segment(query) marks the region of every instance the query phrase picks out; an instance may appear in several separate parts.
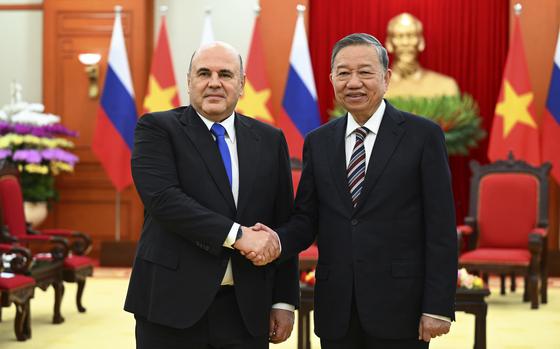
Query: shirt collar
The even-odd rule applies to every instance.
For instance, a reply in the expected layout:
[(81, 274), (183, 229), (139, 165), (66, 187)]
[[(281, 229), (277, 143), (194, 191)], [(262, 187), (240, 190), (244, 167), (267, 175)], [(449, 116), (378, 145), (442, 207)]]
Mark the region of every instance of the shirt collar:
[[(233, 112), (233, 113), (221, 122), (218, 124), (220, 124), (225, 128), (228, 138), (232, 141), (230, 142), (235, 143), (236, 137), (234, 119), (235, 121), (235, 112)], [(210, 132), (210, 130), (212, 126), (215, 122), (206, 118), (197, 111), (197, 114), (202, 120), (208, 129)]]
[[(380, 127), (384, 112), (386, 108), (386, 104), (384, 100), (382, 100), (378, 108), (363, 126), (367, 128), (369, 131), (375, 135), (377, 135)], [(356, 129), (362, 127), (355, 120), (351, 113), (348, 113), (346, 132), (345, 137), (349, 137)]]

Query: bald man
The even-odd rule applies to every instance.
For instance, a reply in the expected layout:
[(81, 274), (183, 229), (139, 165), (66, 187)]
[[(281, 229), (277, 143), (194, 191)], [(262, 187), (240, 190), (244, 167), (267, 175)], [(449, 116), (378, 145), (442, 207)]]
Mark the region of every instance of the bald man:
[(243, 90), (245, 78), (240, 55), (228, 44), (217, 42), (199, 48), (192, 56), (187, 79), (191, 105), (162, 112), (145, 114), (138, 122), (132, 159), (132, 171), (135, 185), (145, 207), (145, 219), (127, 294), (125, 310), (135, 314), (137, 348), (244, 348), (268, 348), (268, 342), (278, 343), (287, 339), (291, 332), (294, 320), (293, 312), (299, 301), (297, 258), (293, 258), (281, 264), (258, 267), (243, 257), (244, 252), (257, 250), (272, 258), (280, 253), (279, 238), (273, 233), (257, 232), (245, 227), (261, 220), (274, 227), (288, 220), (292, 208), (293, 194), (287, 145), (283, 133), (277, 129), (233, 111)]

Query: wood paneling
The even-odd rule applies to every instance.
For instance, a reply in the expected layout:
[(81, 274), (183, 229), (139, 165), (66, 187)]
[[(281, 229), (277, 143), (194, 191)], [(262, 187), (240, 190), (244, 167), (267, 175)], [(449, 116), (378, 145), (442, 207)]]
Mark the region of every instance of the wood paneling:
[(25, 10), (23, 11), (30, 10), (42, 10), (43, 8), (43, 4), (13, 4), (9, 5), (7, 4), (3, 4), (1, 5), (0, 6), (0, 11), (20, 11)]
[[(102, 87), (107, 69), (108, 52), (114, 19), (114, 5), (123, 5), (122, 17), (123, 27), (138, 109), (140, 111), (149, 69), (148, 64), (152, 50), (153, 0), (106, 0), (100, 1), (44, 0), (44, 71), (43, 88), (46, 111), (60, 115), (65, 126), (80, 133), (75, 140), (75, 152), (80, 159), (74, 174), (56, 177), (61, 200), (54, 204), (44, 227), (66, 227), (81, 230), (92, 235), (94, 242), (93, 257), (99, 256), (100, 241), (112, 241), (115, 237), (115, 191), (91, 149), (99, 98), (91, 100), (88, 96), (88, 80), (83, 66), (78, 59), (78, 54), (88, 52), (100, 53), (102, 57), (100, 64), (100, 87)], [(143, 220), (143, 206), (132, 186), (121, 193), (120, 224), (121, 240), (134, 241), (138, 239)]]

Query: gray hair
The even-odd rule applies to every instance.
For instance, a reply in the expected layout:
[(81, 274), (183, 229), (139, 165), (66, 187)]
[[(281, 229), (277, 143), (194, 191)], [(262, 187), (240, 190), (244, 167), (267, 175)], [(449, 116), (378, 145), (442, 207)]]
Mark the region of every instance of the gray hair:
[(387, 71), (389, 62), (387, 51), (382, 45), (378, 39), (371, 35), (366, 33), (353, 33), (343, 38), (336, 43), (333, 48), (331, 58), (331, 72), (333, 69), (335, 59), (340, 50), (348, 46), (360, 45), (364, 45), (373, 46), (376, 50), (378, 54), (379, 60), (383, 67), (384, 71)]

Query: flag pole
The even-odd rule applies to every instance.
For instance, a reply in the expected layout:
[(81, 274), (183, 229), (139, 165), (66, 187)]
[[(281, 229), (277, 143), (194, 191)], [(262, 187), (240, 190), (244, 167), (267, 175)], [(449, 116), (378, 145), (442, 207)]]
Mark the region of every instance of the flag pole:
[(120, 225), (121, 227), (121, 201), (120, 192), (116, 190), (115, 201), (115, 241), (119, 243), (121, 236)]
[[(115, 198), (115, 240), (116, 242), (120, 242), (121, 236), (121, 229), (120, 231), (121, 225), (121, 198), (120, 193), (117, 189), (116, 191)], [(122, 7), (123, 6), (117, 5), (116, 5), (114, 9), (115, 9), (115, 16), (121, 17)]]

